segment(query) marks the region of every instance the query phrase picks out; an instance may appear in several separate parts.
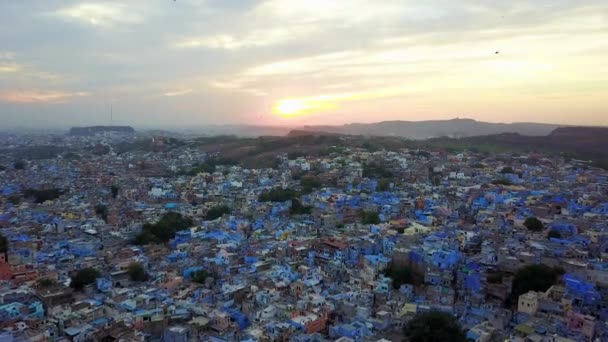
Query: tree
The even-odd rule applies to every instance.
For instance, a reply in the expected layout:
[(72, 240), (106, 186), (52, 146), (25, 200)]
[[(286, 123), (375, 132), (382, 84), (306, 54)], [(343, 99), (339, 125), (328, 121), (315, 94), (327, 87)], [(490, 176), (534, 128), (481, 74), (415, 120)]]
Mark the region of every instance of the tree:
[(407, 324), (404, 328), (404, 334), (408, 342), (465, 342), (467, 337), (452, 314), (436, 311), (431, 311), (418, 314), (411, 320)]
[(492, 184), (497, 185), (503, 185), (507, 186), (512, 185), (512, 182), (509, 180), (505, 178), (500, 178), (502, 179), (497, 179), (492, 181)]
[(514, 172), (513, 168), (509, 166), (505, 166), (507, 167), (503, 167), (500, 172), (502, 174), (513, 174)]
[(45, 277), (41, 278), (38, 278), (36, 282), (39, 288), (47, 288), (55, 286), (57, 284), (55, 280), (54, 280), (50, 278)]
[(139, 263), (134, 262), (129, 265), (127, 270), (130, 280), (136, 282), (140, 282), (145, 281), (149, 278), (143, 266)]
[(322, 182), (321, 181), (318, 177), (314, 176), (305, 176), (301, 178), (301, 185), (303, 189), (303, 193), (307, 194), (311, 193), (314, 189), (318, 189), (322, 186)]
[(543, 230), (544, 229), (544, 225), (543, 224), (540, 220), (535, 217), (528, 217), (524, 222), (524, 226), (529, 230), (534, 232), (538, 232)]
[(389, 191), (390, 189), (390, 183), (391, 183), (390, 179), (386, 178), (382, 178), (378, 183), (377, 190), (382, 192)]
[(18, 195), (14, 194), (7, 197), (7, 200), (14, 205), (19, 205), (21, 202), (22, 198)]
[(193, 222), (191, 218), (182, 216), (180, 213), (170, 212), (163, 215), (159, 221), (153, 224), (149, 223), (144, 224), (141, 232), (137, 235), (133, 241), (134, 244), (143, 245), (151, 243), (164, 243), (175, 237), (175, 232), (178, 231), (183, 230), (192, 226)]
[(290, 208), (290, 214), (295, 215), (303, 215), (310, 214), (312, 209), (310, 206), (306, 206), (302, 205), (300, 201), (297, 199), (292, 199), (292, 204)]
[(14, 169), (19, 170), (21, 170), (25, 168), (25, 162), (22, 160), (18, 160), (20, 161), (16, 161), (13, 165)]
[(376, 212), (371, 211), (367, 211), (362, 213), (362, 223), (365, 224), (379, 224), (380, 222), (379, 214)]
[(71, 279), (70, 286), (76, 290), (81, 290), (85, 286), (94, 283), (100, 274), (96, 269), (92, 268), (85, 268), (78, 271)]
[(119, 187), (116, 185), (112, 185), (110, 189), (112, 194), (112, 197), (115, 198), (117, 197), (119, 191)]
[(392, 284), (394, 289), (398, 289), (404, 284), (408, 284), (415, 285), (421, 283), (421, 276), (409, 267), (407, 266), (399, 266), (392, 264), (390, 268), (385, 271), (385, 275), (389, 277), (393, 280)]
[(4, 253), (6, 256), (6, 253), (8, 253), (9, 246), (9, 242), (7, 238), (3, 235), (0, 232), (0, 253)]
[(96, 204), (95, 211), (96, 215), (100, 216), (103, 220), (107, 222), (108, 216), (108, 209), (106, 205), (102, 204), (98, 204), (97, 206)]
[(274, 188), (269, 191), (263, 193), (257, 198), (261, 202), (284, 202), (292, 199), (296, 197), (298, 193), (294, 190), (289, 188), (284, 189), (280, 188)]
[(553, 229), (548, 232), (547, 237), (548, 239), (552, 238), (561, 239), (562, 237), (561, 233), (558, 231)]
[(205, 217), (206, 222), (207, 221), (211, 221), (223, 216), (224, 214), (228, 214), (231, 212), (231, 208), (229, 206), (225, 205), (219, 205), (211, 208), (207, 213)]
[(207, 278), (211, 276), (207, 271), (203, 270), (199, 270), (199, 271), (194, 272), (191, 277), (192, 281), (200, 284), (204, 284)]
[(40, 190), (32, 189), (26, 189), (23, 193), (24, 197), (29, 198), (34, 198), (35, 203), (43, 203), (47, 201), (53, 200), (61, 196), (64, 192), (63, 190), (55, 188), (51, 189)]
[(544, 292), (553, 285), (557, 284), (560, 277), (564, 272), (564, 270), (560, 268), (553, 268), (543, 264), (536, 264), (522, 267), (515, 274), (512, 287), (511, 300), (512, 302), (516, 302), (520, 295), (524, 294), (530, 291), (537, 291)]

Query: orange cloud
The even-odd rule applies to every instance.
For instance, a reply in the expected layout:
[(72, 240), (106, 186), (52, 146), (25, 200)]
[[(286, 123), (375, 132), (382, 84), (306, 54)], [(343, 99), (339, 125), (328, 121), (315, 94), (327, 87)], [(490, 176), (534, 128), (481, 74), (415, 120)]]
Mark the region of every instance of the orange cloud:
[(86, 92), (73, 92), (51, 91), (25, 90), (27, 91), (9, 91), (0, 91), (0, 102), (19, 103), (58, 103), (65, 102), (68, 98), (87, 96), (90, 94)]

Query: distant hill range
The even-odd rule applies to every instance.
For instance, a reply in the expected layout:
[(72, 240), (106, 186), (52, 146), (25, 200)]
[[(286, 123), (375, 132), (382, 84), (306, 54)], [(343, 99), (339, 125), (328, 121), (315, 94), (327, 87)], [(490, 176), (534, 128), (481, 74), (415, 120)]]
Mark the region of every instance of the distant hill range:
[(87, 136), (94, 135), (99, 133), (110, 132), (130, 134), (136, 133), (133, 127), (127, 126), (89, 126), (87, 127), (72, 127), (69, 131), (68, 135), (83, 136)]
[(506, 133), (517, 133), (522, 135), (537, 136), (546, 136), (561, 125), (534, 123), (493, 123), (477, 121), (472, 119), (457, 119), (447, 120), (411, 121), (387, 121), (375, 123), (356, 123), (337, 126), (305, 126), (300, 130), (317, 132), (347, 134), (352, 135), (383, 136), (394, 136), (403, 137), (411, 139), (426, 139), (434, 137), (465, 137)]

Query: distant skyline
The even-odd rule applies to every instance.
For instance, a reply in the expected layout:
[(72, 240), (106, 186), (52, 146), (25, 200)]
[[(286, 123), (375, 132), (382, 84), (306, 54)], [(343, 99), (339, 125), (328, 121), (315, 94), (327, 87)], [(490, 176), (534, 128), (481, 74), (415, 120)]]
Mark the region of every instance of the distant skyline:
[(186, 127), (223, 124), (269, 125), (278, 126), (329, 125), (397, 120), (411, 121), (467, 118), (491, 122), (532, 122), (574, 125), (608, 125), (608, 1), (543, 0), (527, 1), (444, 0), (428, 1), (389, 0), (375, 1), (351, 0), (192, 0), (66, 1), (8, 0), (0, 2), (0, 127), (60, 127), (109, 124), (112, 104), (114, 124), (141, 127)]

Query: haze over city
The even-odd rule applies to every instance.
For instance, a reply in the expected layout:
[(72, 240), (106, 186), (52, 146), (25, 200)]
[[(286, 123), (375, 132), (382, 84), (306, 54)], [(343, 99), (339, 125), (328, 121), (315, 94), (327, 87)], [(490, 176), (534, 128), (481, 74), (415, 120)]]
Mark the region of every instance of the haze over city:
[(499, 3), (483, 1), (321, 1), (181, 0), (173, 1), (1, 1), (0, 6), (0, 115), (3, 127), (60, 127), (109, 123), (109, 108), (112, 104), (115, 124), (162, 127), (216, 124), (252, 124), (275, 125), (336, 124), (390, 120), (416, 120), (449, 119), (457, 116), (492, 122), (540, 122), (576, 125), (608, 125), (608, 3), (604, 1), (508, 1)]

